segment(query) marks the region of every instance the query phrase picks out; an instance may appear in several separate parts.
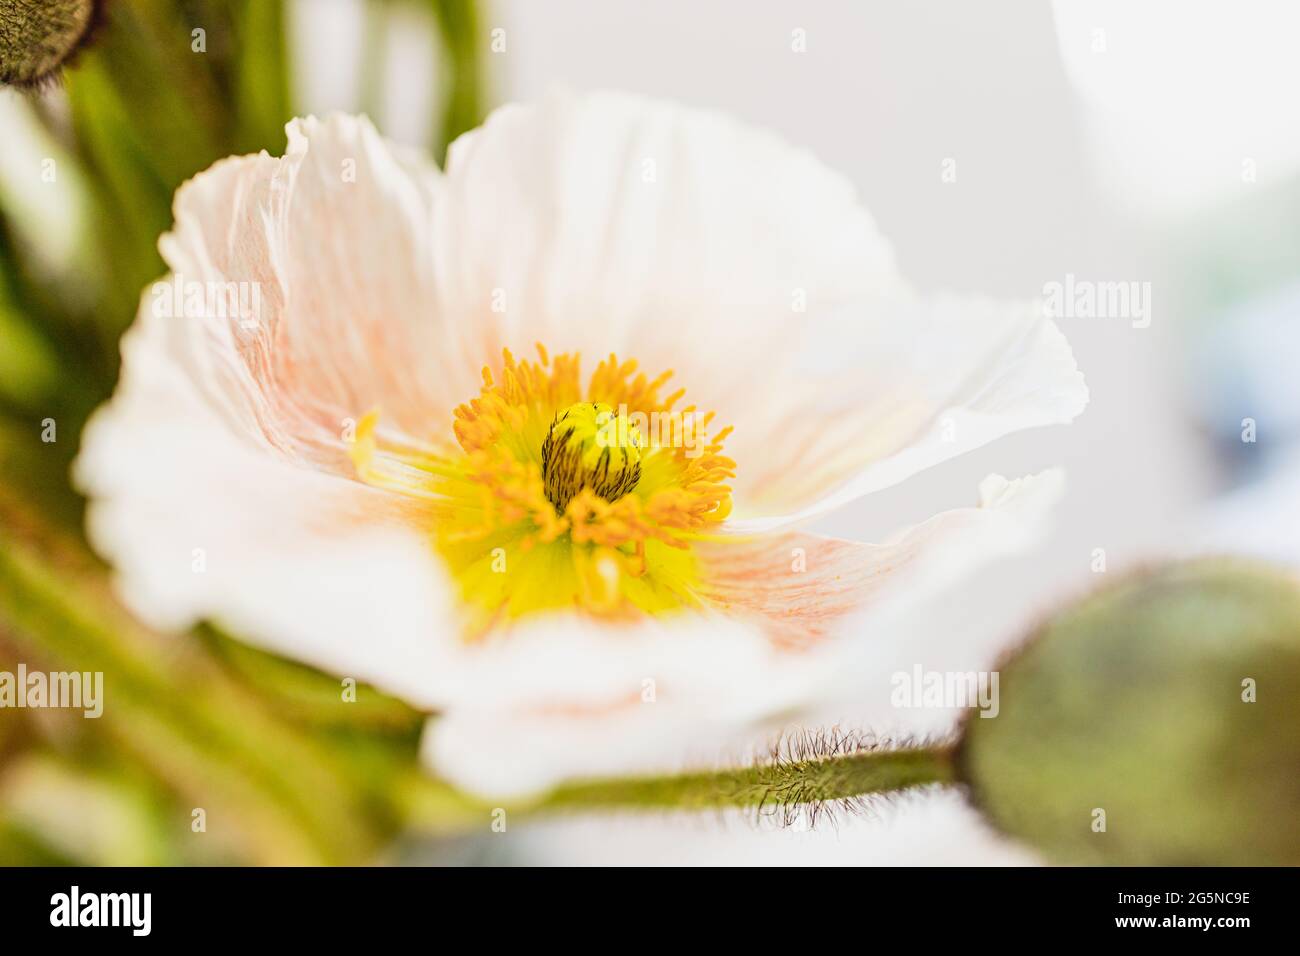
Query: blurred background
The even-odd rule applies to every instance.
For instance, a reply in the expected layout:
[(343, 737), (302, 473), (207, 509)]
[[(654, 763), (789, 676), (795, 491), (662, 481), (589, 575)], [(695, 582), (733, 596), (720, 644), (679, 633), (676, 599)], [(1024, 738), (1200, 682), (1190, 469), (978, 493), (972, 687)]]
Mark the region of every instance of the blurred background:
[[(80, 505), (65, 479), (82, 422), (115, 382), (117, 338), (133, 317), (140, 290), (164, 271), (153, 244), (170, 223), (170, 196), (179, 182), (226, 154), (284, 147), (283, 121), (296, 114), (334, 110), (369, 113), (387, 136), (443, 155), (447, 142), (500, 102), (537, 99), (553, 87), (627, 89), (721, 110), (774, 130), (853, 179), (916, 288), (1035, 299), (1055, 282), (1134, 283), (1150, 291), (1148, 316), (1059, 317), (1093, 396), (1076, 425), (1012, 436), (856, 504), (814, 530), (868, 540), (972, 499), (980, 478), (1065, 465), (1070, 488), (1051, 535), (1034, 553), (983, 569), (939, 604), (862, 643), (864, 657), (811, 722), (924, 734), (951, 726), (956, 712), (889, 709), (889, 675), (901, 669), (982, 670), (1051, 608), (1113, 574), (1162, 557), (1202, 552), (1250, 553), (1296, 564), (1300, 556), (1300, 221), (1300, 58), (1293, 56), (1300, 8), (1285, 2), (959, 2), (530, 0), (119, 0), (63, 82), (32, 96), (0, 90), (0, 538), (10, 583), (0, 597), (0, 663), (99, 659), (124, 674), (138, 707), (101, 728), (46, 712), (0, 712), (0, 862), (339, 862), (343, 861), (593, 863), (1031, 863), (1036, 857), (995, 837), (954, 797), (908, 797), (812, 831), (765, 829), (738, 819), (616, 816), (521, 823), (508, 837), (441, 838), (395, 805), (420, 721), (386, 699), (344, 722), (319, 720), (311, 701), (337, 685), (204, 630), (189, 641), (161, 638), (121, 620), (80, 540)], [(197, 796), (211, 804), (215, 782), (242, 825), (198, 851), (184, 838)], [(203, 691), (161, 714), (156, 690), (181, 684)], [(238, 729), (222, 718), (233, 706), (256, 716)], [(40, 441), (45, 420), (57, 421), (58, 442)]]

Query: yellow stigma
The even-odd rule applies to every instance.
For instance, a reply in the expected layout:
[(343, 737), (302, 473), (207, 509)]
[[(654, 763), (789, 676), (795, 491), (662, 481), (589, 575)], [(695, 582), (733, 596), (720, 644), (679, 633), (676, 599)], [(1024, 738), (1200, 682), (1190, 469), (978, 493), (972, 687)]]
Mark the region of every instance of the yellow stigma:
[(542, 475), (547, 498), (561, 515), (579, 490), (588, 489), (605, 501), (614, 502), (633, 490), (641, 477), (641, 455), (644, 439), (624, 414), (617, 413), (605, 403), (581, 402), (570, 405), (557, 414), (541, 447)]

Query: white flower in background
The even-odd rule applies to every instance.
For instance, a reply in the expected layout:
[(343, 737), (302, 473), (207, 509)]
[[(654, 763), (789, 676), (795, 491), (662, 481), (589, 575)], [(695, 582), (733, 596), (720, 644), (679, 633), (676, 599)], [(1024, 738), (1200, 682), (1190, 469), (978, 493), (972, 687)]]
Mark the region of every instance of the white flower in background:
[(89, 529), (133, 610), (158, 627), (180, 628), (207, 617), (260, 646), (378, 686), (435, 712), (424, 743), (432, 767), (464, 786), (494, 794), (539, 788), (566, 777), (663, 767), (813, 699), (847, 641), (870, 640), (879, 615), (926, 594), (976, 560), (1023, 545), (1059, 488), (1058, 475), (984, 481), (978, 507), (945, 512), (878, 545), (831, 539), (792, 530), (803, 521), (1017, 429), (1072, 420), (1088, 394), (1059, 330), (1032, 310), (980, 300), (919, 300), (908, 291), (851, 184), (805, 153), (723, 117), (624, 95), (555, 96), (540, 106), (507, 106), (453, 145), (445, 173), (383, 140), (363, 118), (293, 121), (286, 155), (230, 158), (181, 187), (162, 253), (178, 280), (256, 287), (256, 320), (209, 308), (174, 318), (149, 293), (126, 341), (118, 393), (88, 426), (76, 476), (91, 499)]

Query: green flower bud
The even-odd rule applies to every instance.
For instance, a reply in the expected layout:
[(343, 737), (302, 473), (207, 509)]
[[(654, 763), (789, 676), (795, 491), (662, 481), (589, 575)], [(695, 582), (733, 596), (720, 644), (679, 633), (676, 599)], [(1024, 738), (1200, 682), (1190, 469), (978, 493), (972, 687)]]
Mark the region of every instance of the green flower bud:
[(59, 69), (85, 41), (102, 10), (104, 0), (0, 0), (0, 83), (25, 88), (35, 87), (57, 75)]
[(1294, 579), (1252, 562), (1200, 560), (1141, 574), (1093, 596), (1050, 621), (1001, 667), (1000, 711), (994, 719), (969, 718), (956, 759), (972, 798), (996, 827), (1033, 845), (1056, 863), (1146, 865), (1300, 865), (1300, 592)]

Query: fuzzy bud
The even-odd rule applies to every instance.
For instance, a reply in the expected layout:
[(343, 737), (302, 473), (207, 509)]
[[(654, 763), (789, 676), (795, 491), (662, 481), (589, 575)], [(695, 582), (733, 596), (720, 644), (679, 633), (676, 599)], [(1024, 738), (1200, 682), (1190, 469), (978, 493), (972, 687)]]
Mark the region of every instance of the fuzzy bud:
[(100, 11), (103, 0), (0, 0), (0, 83), (23, 88), (36, 87), (53, 77), (85, 40)]
[(1002, 665), (1000, 713), (993, 719), (969, 719), (958, 755), (959, 771), (976, 803), (994, 825), (1060, 863), (1123, 865), (1300, 865), (1300, 591), (1294, 578), (1255, 563), (1200, 560), (1137, 575), (1089, 598), (1055, 617)]

